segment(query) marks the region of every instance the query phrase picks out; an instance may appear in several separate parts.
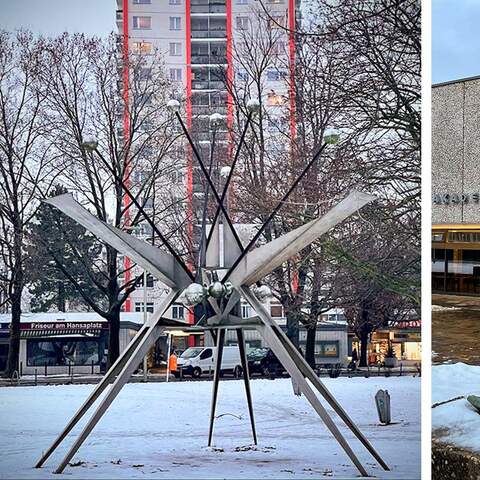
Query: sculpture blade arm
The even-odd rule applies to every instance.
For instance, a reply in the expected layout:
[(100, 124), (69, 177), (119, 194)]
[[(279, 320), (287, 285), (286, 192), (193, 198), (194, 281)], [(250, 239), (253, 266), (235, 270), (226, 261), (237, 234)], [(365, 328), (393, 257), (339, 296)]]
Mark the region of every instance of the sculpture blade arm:
[(99, 238), (122, 254), (127, 255), (135, 262), (171, 288), (183, 288), (191, 283), (190, 277), (173, 256), (133, 236), (98, 219), (76, 201), (71, 194), (68, 193), (44, 200), (44, 203), (54, 206), (68, 216), (76, 221)]
[(234, 286), (251, 285), (260, 280), (276, 268), (289, 259), (329, 230), (347, 218), (362, 207), (375, 199), (372, 195), (357, 191), (353, 191), (343, 200), (323, 216), (312, 221), (248, 253), (230, 274), (229, 278)]

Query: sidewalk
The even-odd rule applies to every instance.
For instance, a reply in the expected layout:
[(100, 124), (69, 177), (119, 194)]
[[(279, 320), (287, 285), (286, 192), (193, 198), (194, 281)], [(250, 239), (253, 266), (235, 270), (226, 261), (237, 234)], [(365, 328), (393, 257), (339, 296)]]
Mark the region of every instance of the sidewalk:
[(452, 307), (461, 309), (472, 310), (480, 310), (480, 297), (468, 296), (452, 295), (448, 295), (432, 294), (432, 305), (436, 306), (434, 305), (445, 307)]
[[(103, 376), (99, 374), (89, 375), (41, 375), (37, 375), (36, 380), (34, 375), (25, 375), (18, 379), (11, 380), (11, 379), (0, 378), (0, 387), (23, 386), (48, 385), (92, 384), (96, 384), (100, 382)], [(373, 377), (382, 376), (386, 377), (407, 376), (418, 376), (419, 373), (417, 367), (410, 365), (400, 365), (394, 368), (386, 368), (375, 366), (371, 366), (368, 368), (358, 368), (352, 372), (343, 367), (338, 377)], [(148, 372), (146, 383), (166, 382), (166, 373)], [(169, 381), (174, 382), (211, 381), (213, 377), (206, 375), (198, 379), (187, 377), (181, 380), (170, 375)], [(134, 375), (130, 378), (129, 383), (141, 383), (145, 381), (142, 372)], [(321, 378), (326, 378), (330, 377), (328, 369), (319, 369), (316, 374)], [(233, 376), (222, 376), (221, 381), (230, 380), (238, 380)], [(262, 379), (266, 377), (256, 375), (251, 377), (251, 380)]]

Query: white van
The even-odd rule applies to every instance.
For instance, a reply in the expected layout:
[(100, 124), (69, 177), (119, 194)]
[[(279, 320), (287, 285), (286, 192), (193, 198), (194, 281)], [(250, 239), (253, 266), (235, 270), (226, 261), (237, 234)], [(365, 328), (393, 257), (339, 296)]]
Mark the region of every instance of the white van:
[[(184, 351), (177, 361), (177, 370), (173, 372), (177, 379), (180, 375), (180, 368), (182, 371), (182, 375), (189, 375), (195, 378), (199, 378), (204, 374), (213, 374), (215, 367), (215, 363), (216, 347), (191, 347)], [(238, 346), (225, 346), (223, 352), (221, 370), (221, 374), (226, 373), (231, 373), (237, 378), (241, 377), (242, 373), (241, 361)]]

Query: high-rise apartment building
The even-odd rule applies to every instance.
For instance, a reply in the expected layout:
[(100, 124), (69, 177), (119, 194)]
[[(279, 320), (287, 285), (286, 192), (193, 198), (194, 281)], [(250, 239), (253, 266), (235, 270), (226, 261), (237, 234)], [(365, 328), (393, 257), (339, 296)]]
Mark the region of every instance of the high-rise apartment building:
[[(204, 158), (210, 158), (211, 136), (209, 130), (209, 115), (215, 112), (225, 115), (225, 128), (216, 135), (214, 164), (218, 170), (232, 155), (231, 139), (229, 134), (234, 124), (236, 100), (232, 94), (232, 88), (244, 91), (244, 96), (258, 96), (258, 88), (251, 92), (250, 72), (243, 56), (262, 48), (276, 59), (262, 74), (263, 89), (262, 94), (265, 107), (271, 110), (270, 120), (272, 132), (277, 125), (275, 110), (284, 122), (286, 109), (290, 134), (295, 135), (295, 105), (294, 96), (291, 92), (294, 78), (296, 13), (299, 6), (299, 0), (264, 0), (262, 4), (257, 0), (117, 0), (117, 21), (124, 59), (133, 52), (147, 55), (156, 50), (162, 54), (167, 74), (172, 83), (177, 84), (185, 102), (185, 121)], [(185, 148), (186, 160), (185, 184), (187, 203), (187, 217), (193, 218), (193, 213), (203, 196), (203, 184), (200, 172), (190, 151)], [(143, 291), (139, 288), (126, 304), (126, 311), (142, 310), (143, 306)], [(152, 285), (149, 289), (147, 308), (153, 310), (161, 288), (156, 288)], [(192, 242), (196, 243), (195, 223), (192, 219), (190, 227)], [(267, 37), (272, 44), (257, 43), (255, 39)], [(128, 72), (124, 72), (123, 81), (128, 82)], [(124, 118), (125, 128), (128, 128), (128, 118)], [(270, 29), (275, 31), (272, 36)]]

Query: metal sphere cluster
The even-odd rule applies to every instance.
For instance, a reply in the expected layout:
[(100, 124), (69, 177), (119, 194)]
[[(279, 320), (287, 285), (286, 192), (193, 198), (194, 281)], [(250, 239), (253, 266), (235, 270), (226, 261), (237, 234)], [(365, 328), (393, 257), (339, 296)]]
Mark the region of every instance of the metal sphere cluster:
[(192, 283), (186, 288), (184, 292), (185, 298), (185, 303), (189, 306), (193, 306), (198, 304), (202, 302), (206, 298), (208, 294), (206, 288), (201, 285), (197, 283)]
[(260, 101), (257, 99), (259, 98), (251, 98), (247, 103), (246, 108), (247, 106), (247, 110), (251, 113), (257, 113), (260, 109)]
[(214, 114), (210, 115), (209, 120), (210, 126), (213, 128), (221, 126), (224, 122), (224, 116), (219, 113), (212, 113)]
[(180, 108), (180, 103), (178, 100), (174, 99), (170, 99), (167, 103), (167, 109), (172, 112), (174, 113), (179, 112)]
[(224, 284), (219, 281), (214, 281), (207, 287), (197, 283), (190, 284), (184, 291), (184, 303), (188, 306), (194, 306), (202, 302), (210, 296), (215, 299), (219, 299), (230, 296), (233, 290), (233, 286), (229, 281)]
[(90, 151), (94, 151), (98, 146), (98, 140), (93, 136), (85, 136), (82, 141), (82, 145), (86, 150)]

